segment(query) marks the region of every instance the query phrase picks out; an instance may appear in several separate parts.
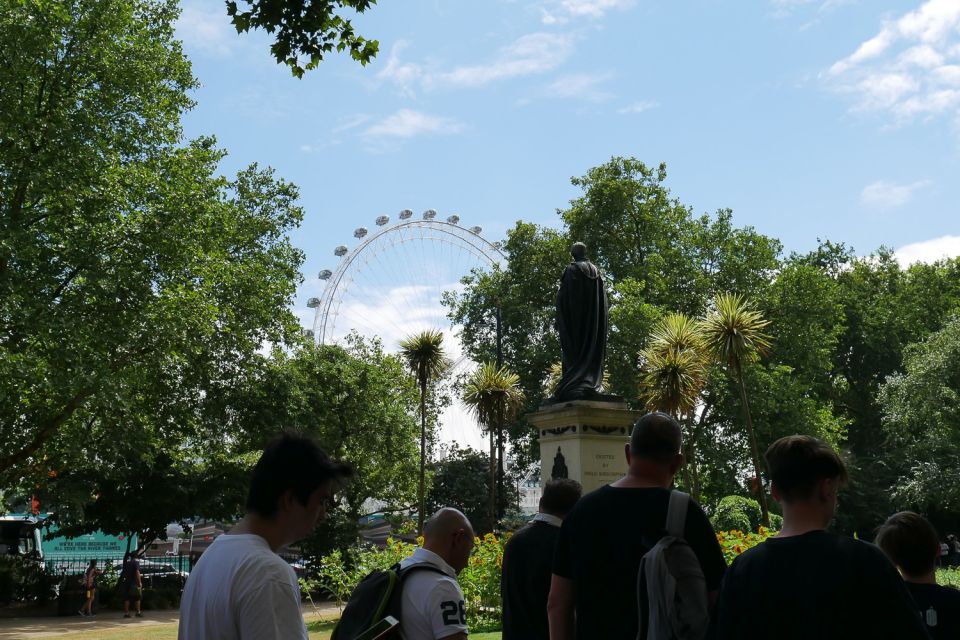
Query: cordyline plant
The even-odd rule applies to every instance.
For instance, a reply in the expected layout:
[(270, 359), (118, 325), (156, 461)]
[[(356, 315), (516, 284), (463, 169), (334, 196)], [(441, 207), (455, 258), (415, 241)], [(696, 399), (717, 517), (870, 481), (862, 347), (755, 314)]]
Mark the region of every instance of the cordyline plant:
[(764, 331), (769, 324), (741, 295), (725, 293), (715, 297), (711, 310), (700, 325), (705, 347), (715, 361), (725, 366), (738, 384), (745, 423), (751, 450), (751, 455), (758, 486), (758, 498), (761, 508), (763, 525), (769, 528), (769, 516), (761, 472), (759, 452), (752, 420), (749, 402), (743, 377), (743, 367), (769, 352), (771, 345), (770, 338)]
[(426, 432), (426, 398), (429, 384), (441, 378), (450, 366), (442, 345), (443, 337), (442, 332), (435, 330), (427, 330), (407, 338), (400, 343), (401, 356), (410, 368), (418, 384), (420, 393), (421, 442), (418, 494), (418, 535), (422, 535), (424, 522), (425, 496)]

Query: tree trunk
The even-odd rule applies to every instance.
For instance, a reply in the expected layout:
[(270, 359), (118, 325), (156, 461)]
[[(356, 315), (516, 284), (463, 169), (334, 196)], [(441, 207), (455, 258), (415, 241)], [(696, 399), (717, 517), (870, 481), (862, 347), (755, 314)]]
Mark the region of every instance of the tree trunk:
[(769, 528), (769, 516), (760, 465), (760, 458), (750, 410), (749, 402), (743, 379), (742, 370), (739, 362), (735, 362), (735, 368), (745, 420), (748, 435), (751, 449), (751, 453), (755, 474), (757, 480), (758, 496), (758, 500), (761, 510), (763, 526)]
[(497, 524), (505, 517), (506, 503), (506, 492), (504, 491), (505, 481), (504, 458), (504, 436), (503, 432), (504, 424), (504, 418), (502, 410), (498, 417), (497, 440)]
[(496, 449), (495, 430), (491, 426), (489, 434), (490, 442), (490, 487), (488, 505), (488, 515), (490, 528), (490, 532), (494, 532), (496, 528), (496, 518), (497, 482), (496, 473), (497, 469), (496, 462)]
[(421, 380), (420, 398), (421, 430), (419, 480), (418, 489), (418, 524), (417, 528), (418, 536), (423, 534), (425, 510), (425, 464), (426, 442), (426, 417), (425, 408), (426, 382)]

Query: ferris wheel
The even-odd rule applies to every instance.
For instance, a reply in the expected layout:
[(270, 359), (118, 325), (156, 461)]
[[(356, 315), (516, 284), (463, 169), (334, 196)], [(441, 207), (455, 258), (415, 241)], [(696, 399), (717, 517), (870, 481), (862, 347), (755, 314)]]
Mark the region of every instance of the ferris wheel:
[(461, 288), (460, 279), (475, 269), (489, 269), (505, 259), (499, 242), (489, 242), (481, 236), (482, 227), (461, 227), (459, 216), (453, 214), (442, 220), (434, 209), (427, 209), (419, 219), (407, 208), (399, 213), (397, 222), (390, 224), (389, 216), (381, 215), (375, 219), (376, 228), (372, 233), (365, 227), (356, 228), (353, 235), (359, 242), (354, 248), (339, 244), (332, 252), (339, 261), (335, 269), (323, 269), (318, 276), (325, 285), (321, 296), (308, 299), (307, 305), (315, 310), (312, 332), (320, 344), (335, 343), (351, 331), (380, 336), (388, 348), (396, 341), (423, 329), (438, 328), (446, 332), (452, 329), (442, 302), (443, 293)]
[[(444, 293), (462, 289), (461, 279), (476, 269), (488, 270), (506, 260), (499, 242), (486, 241), (479, 226), (464, 227), (456, 214), (441, 218), (434, 209), (428, 209), (417, 217), (410, 208), (400, 211), (394, 223), (385, 214), (376, 218), (374, 230), (359, 226), (352, 234), (357, 242), (352, 248), (344, 244), (335, 247), (332, 253), (337, 262), (335, 268), (321, 270), (317, 276), (323, 284), (322, 295), (308, 299), (307, 306), (314, 310), (312, 334), (319, 344), (334, 344), (354, 331), (367, 337), (378, 336), (388, 351), (396, 350), (401, 340), (423, 330), (438, 329), (444, 333), (444, 348), (453, 363), (448, 378), (456, 378), (476, 366), (462, 352), (456, 327), (452, 326), (442, 301)], [(441, 416), (441, 435), (447, 440), (477, 445), (479, 430), (462, 403), (455, 402)]]

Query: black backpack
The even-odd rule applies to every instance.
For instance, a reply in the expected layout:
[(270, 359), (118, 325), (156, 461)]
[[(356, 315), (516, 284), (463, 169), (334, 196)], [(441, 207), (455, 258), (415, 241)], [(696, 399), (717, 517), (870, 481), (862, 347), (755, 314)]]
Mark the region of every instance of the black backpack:
[(431, 570), (439, 573), (443, 573), (440, 569), (429, 564), (423, 563), (414, 564), (402, 569), (398, 562), (388, 569), (381, 571), (373, 571), (361, 581), (350, 596), (342, 615), (331, 636), (331, 640), (353, 640), (368, 630), (388, 615), (400, 620), (402, 585), (407, 575), (417, 570)]

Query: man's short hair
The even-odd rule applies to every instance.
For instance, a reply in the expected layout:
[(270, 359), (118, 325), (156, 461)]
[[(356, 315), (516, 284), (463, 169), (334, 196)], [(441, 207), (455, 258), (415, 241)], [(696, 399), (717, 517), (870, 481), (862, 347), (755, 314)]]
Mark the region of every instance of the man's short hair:
[(833, 448), (819, 439), (805, 435), (793, 435), (778, 439), (766, 450), (765, 457), (771, 480), (784, 501), (789, 502), (806, 499), (811, 497), (818, 482), (824, 479), (839, 479), (841, 484), (846, 484), (848, 477), (846, 466)]
[(903, 511), (890, 516), (879, 530), (875, 541), (891, 561), (901, 569), (906, 576), (917, 577), (924, 576), (935, 569), (940, 550), (939, 538), (935, 528), (924, 518), (915, 512)]
[(582, 495), (582, 487), (580, 483), (574, 480), (565, 478), (552, 479), (545, 484), (539, 503), (540, 510), (546, 513), (558, 516), (565, 516), (570, 512)]
[(312, 438), (291, 432), (285, 432), (267, 445), (253, 471), (245, 509), (264, 518), (271, 518), (276, 514), (281, 496), (289, 489), (302, 505), (306, 506), (312, 494), (326, 482), (340, 483), (352, 474), (350, 467), (331, 459)]
[(631, 456), (650, 459), (665, 464), (671, 462), (680, 451), (682, 443), (681, 428), (676, 419), (664, 412), (651, 412), (638, 419), (633, 427), (630, 442)]

